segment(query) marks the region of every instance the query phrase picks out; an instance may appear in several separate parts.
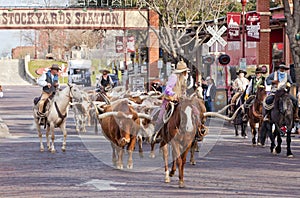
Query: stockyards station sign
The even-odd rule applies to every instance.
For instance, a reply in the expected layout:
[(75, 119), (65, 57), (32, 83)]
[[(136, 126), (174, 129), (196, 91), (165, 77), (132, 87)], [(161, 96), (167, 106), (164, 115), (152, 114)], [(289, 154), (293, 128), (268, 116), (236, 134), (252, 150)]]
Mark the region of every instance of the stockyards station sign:
[(105, 9), (89, 9), (85, 10), (81, 9), (0, 9), (0, 29), (101, 29), (146, 28), (148, 27), (148, 12), (146, 11), (133, 10), (133, 9), (128, 10), (114, 9), (113, 11)]

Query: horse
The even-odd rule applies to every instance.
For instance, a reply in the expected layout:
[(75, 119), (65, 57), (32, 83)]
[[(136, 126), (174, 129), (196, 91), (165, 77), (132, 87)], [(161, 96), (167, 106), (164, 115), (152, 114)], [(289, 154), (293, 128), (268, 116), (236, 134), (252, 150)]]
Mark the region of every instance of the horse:
[[(170, 178), (175, 174), (177, 164), (179, 171), (179, 187), (184, 187), (184, 182), (183, 178), (184, 174), (184, 166), (186, 162), (186, 158), (189, 151), (194, 140), (196, 134), (196, 130), (200, 127), (201, 123), (201, 119), (199, 115), (201, 110), (198, 99), (194, 97), (192, 98), (182, 98), (175, 108), (174, 111), (169, 120), (163, 127), (160, 132), (161, 138), (160, 146), (162, 149), (165, 168), (165, 181), (166, 183), (170, 182)], [(172, 147), (173, 164), (170, 173), (168, 167), (168, 143), (170, 143)]]
[[(242, 95), (237, 98), (237, 101), (233, 107), (233, 111), (231, 113), (232, 116), (234, 112), (238, 111), (238, 112), (234, 120), (233, 121), (234, 126), (235, 130), (235, 135), (238, 136), (239, 134), (238, 130), (238, 126), (241, 126), (241, 136), (245, 138), (247, 138), (246, 129), (248, 120), (244, 119), (245, 114), (244, 107), (244, 103), (242, 101), (245, 95), (245, 93), (244, 91)], [(243, 108), (240, 108), (241, 107)]]
[[(282, 140), (280, 132), (280, 128), (285, 125), (287, 129), (286, 131), (287, 135), (286, 139), (287, 147), (287, 157), (293, 157), (290, 144), (291, 144), (291, 131), (293, 127), (294, 123), (293, 116), (294, 110), (292, 101), (289, 95), (289, 93), (287, 89), (280, 89), (275, 92), (274, 101), (274, 107), (270, 110), (270, 120), (268, 121), (264, 121), (263, 124), (261, 131), (261, 143), (264, 144), (265, 139), (267, 131), (267, 133), (271, 141), (271, 144), (270, 149), (273, 154), (277, 154), (281, 153), (281, 146)], [(273, 133), (272, 132), (272, 126), (274, 123), (275, 129)], [(277, 147), (275, 144), (275, 140), (277, 137)]]
[[(255, 145), (256, 145), (256, 134), (258, 134), (257, 140), (257, 144), (261, 144), (261, 135), (260, 133), (263, 120), (262, 110), (263, 108), (263, 100), (265, 99), (266, 95), (265, 87), (263, 86), (258, 86), (256, 94), (254, 95), (254, 99), (252, 99), (248, 108), (247, 114), (250, 127), (251, 127), (252, 140), (252, 144)], [(258, 123), (258, 130), (256, 130), (256, 123)], [(248, 104), (248, 99), (247, 102)]]
[[(56, 92), (52, 100), (48, 102), (49, 108), (47, 108), (46, 115), (44, 119), (44, 124), (46, 128), (47, 146), (49, 151), (55, 153), (56, 151), (54, 145), (54, 141), (55, 137), (54, 130), (55, 128), (59, 127), (63, 133), (64, 139), (63, 137), (62, 151), (66, 151), (66, 139), (67, 135), (66, 126), (66, 120), (69, 104), (73, 99), (80, 100), (81, 96), (81, 93), (78, 87), (72, 84), (68, 84), (63, 90)], [(33, 108), (33, 114), (40, 141), (40, 152), (44, 151), (44, 147), (42, 139), (41, 127), (40, 118), (37, 114), (38, 110), (38, 103)], [(50, 131), (51, 133), (52, 144), (50, 146), (49, 135)]]

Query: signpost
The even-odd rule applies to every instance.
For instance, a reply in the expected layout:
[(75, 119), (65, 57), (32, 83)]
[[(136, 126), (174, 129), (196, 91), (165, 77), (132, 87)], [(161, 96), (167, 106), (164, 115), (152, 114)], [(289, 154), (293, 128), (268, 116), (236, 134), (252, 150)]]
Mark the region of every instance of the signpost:
[(212, 36), (212, 38), (206, 43), (210, 48), (217, 40), (223, 47), (228, 43), (221, 37), (222, 35), (227, 29), (225, 26), (222, 26), (222, 28), (218, 30), (218, 28), (216, 25), (215, 29), (210, 26), (209, 27), (208, 25), (207, 30)]

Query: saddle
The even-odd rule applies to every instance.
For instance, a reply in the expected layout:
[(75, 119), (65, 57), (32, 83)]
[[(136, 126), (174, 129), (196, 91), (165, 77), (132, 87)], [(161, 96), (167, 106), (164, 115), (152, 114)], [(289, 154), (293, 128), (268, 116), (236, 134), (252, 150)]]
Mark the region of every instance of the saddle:
[(166, 123), (167, 123), (173, 114), (173, 113), (175, 109), (179, 103), (176, 101), (169, 101), (166, 107), (166, 110), (163, 116), (163, 122)]

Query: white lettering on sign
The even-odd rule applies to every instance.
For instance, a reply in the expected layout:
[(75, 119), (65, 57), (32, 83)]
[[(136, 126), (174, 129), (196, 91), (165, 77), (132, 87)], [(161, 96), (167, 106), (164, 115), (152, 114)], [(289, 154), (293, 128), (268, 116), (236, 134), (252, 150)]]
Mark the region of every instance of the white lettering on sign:
[(210, 26), (209, 27), (208, 25), (207, 30), (212, 36), (212, 38), (206, 43), (210, 48), (217, 40), (223, 47), (228, 43), (221, 37), (222, 35), (227, 29), (225, 26), (222, 26), (222, 28), (218, 30), (216, 30)]

